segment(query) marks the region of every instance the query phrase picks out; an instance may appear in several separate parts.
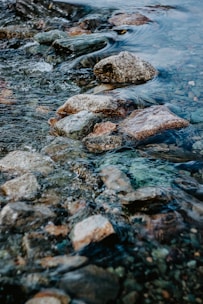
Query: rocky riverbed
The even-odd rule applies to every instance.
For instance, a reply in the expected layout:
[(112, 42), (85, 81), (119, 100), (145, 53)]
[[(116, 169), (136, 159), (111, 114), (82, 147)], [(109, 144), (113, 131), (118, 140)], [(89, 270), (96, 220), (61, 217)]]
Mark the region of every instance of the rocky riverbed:
[[(122, 304), (203, 303), (203, 203), (203, 192), (202, 73), (199, 69), (202, 56), (199, 46), (202, 42), (200, 31), (201, 27), (200, 0), (195, 8), (188, 0), (184, 8), (174, 1), (170, 6), (165, 3), (158, 4), (151, 0), (135, 5), (131, 0), (125, 8), (119, 1), (101, 5), (90, 1), (77, 3), (43, 0), (11, 0), (0, 2), (0, 194), (0, 304)], [(181, 34), (185, 35), (185, 40), (180, 39)], [(191, 20), (192, 13), (197, 17)], [(191, 31), (198, 25), (196, 32)]]

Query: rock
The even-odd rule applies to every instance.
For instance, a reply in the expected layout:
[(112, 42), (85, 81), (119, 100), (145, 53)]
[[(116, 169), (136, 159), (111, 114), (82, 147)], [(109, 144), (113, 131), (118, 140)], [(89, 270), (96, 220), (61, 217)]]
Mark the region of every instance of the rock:
[(100, 123), (99, 123), (94, 126), (93, 132), (88, 135), (96, 136), (100, 135), (109, 134), (115, 131), (117, 131), (117, 126), (116, 124), (109, 121), (104, 122)]
[(109, 166), (107, 166), (101, 170), (100, 175), (102, 180), (108, 189), (113, 190), (117, 193), (130, 193), (135, 191), (131, 185), (131, 184), (130, 180), (125, 173), (121, 171), (118, 167), (111, 165)]
[(11, 200), (15, 201), (19, 199), (30, 199), (34, 198), (37, 192), (40, 188), (40, 186), (37, 181), (36, 177), (32, 174), (28, 173), (13, 179), (3, 184), (0, 188), (6, 196), (8, 196)]
[(118, 115), (118, 111), (119, 105), (115, 99), (110, 96), (101, 95), (85, 94), (80, 94), (69, 98), (64, 104), (57, 109), (57, 114), (61, 115), (62, 116), (70, 114), (74, 114), (84, 110), (95, 113), (101, 113), (105, 115)]
[(111, 56), (103, 59), (97, 63), (94, 67), (94, 73), (98, 80), (105, 83), (134, 83), (136, 84), (145, 82), (153, 78), (157, 73), (154, 67), (149, 63), (143, 60), (136, 56), (132, 53), (125, 51), (115, 55)]
[[(44, 289), (39, 292), (36, 294), (35, 294), (33, 298), (27, 302), (25, 303), (29, 303), (30, 301), (34, 301), (30, 304), (34, 303), (38, 304), (48, 304), (53, 302), (53, 304), (55, 303), (53, 299), (54, 299), (58, 300), (60, 304), (69, 304), (71, 300), (70, 297), (61, 290), (55, 288), (51, 288), (49, 289)], [(40, 301), (38, 302), (37, 302), (38, 299)], [(35, 300), (37, 301), (35, 302), (34, 300)], [(50, 300), (51, 299), (53, 300)]]
[(60, 288), (66, 292), (72, 294), (74, 298), (80, 299), (84, 301), (85, 303), (90, 304), (106, 304), (111, 302), (114, 303), (119, 291), (119, 286), (117, 276), (101, 268), (94, 265), (89, 265), (83, 268), (68, 273), (63, 276), (60, 281)]
[(27, 300), (25, 304), (61, 304), (61, 301), (58, 299), (54, 297), (48, 296), (43, 296), (45, 297), (37, 298), (33, 298), (28, 301)]
[(86, 35), (86, 34), (78, 36), (72, 38), (60, 39), (55, 40), (52, 45), (57, 51), (66, 53), (68, 56), (68, 54), (72, 54), (76, 56), (80, 56), (89, 53), (93, 53), (91, 52), (97, 51), (105, 47), (108, 43), (108, 39), (100, 34), (95, 33), (93, 34)]
[(23, 231), (27, 231), (27, 225), (29, 225), (29, 229), (38, 227), (43, 224), (44, 224), (45, 220), (52, 219), (56, 216), (55, 215), (50, 209), (44, 206), (31, 206), (23, 202), (17, 202), (13, 203), (9, 203), (3, 207), (0, 213), (0, 225), (8, 229), (16, 229), (23, 232)]
[(84, 145), (85, 145), (89, 152), (94, 153), (101, 153), (105, 151), (108, 151), (116, 149), (121, 148), (122, 144), (122, 137), (118, 135), (111, 135), (107, 134), (101, 135), (93, 135), (91, 132), (91, 134), (84, 138), (83, 141)]
[(115, 233), (114, 229), (112, 225), (108, 220), (108, 219), (100, 215), (93, 215), (76, 224), (73, 229), (70, 236), (71, 236), (72, 243), (75, 250), (78, 250), (92, 242), (98, 242), (111, 235)]
[(42, 173), (40, 174), (46, 175), (50, 173), (53, 169), (54, 168), (53, 163), (49, 157), (41, 155), (41, 154), (34, 152), (32, 152), (16, 150), (16, 151), (9, 152), (6, 156), (1, 159), (0, 160), (0, 171), (5, 172), (17, 173), (19, 174), (31, 172)]
[(166, 107), (161, 105), (162, 106), (152, 106), (143, 110), (136, 110), (132, 112), (130, 116), (120, 123), (120, 131), (126, 135), (130, 136), (137, 140), (143, 140), (151, 136), (166, 130), (175, 129), (186, 127), (189, 125), (189, 122), (181, 118), (174, 114)]
[(56, 122), (55, 126), (54, 127), (56, 131), (59, 135), (64, 135), (73, 139), (81, 139), (91, 132), (93, 128), (93, 127), (99, 120), (99, 116), (90, 112), (84, 110), (76, 114), (73, 114), (62, 119)]
[(117, 26), (124, 25), (137, 25), (137, 26), (145, 24), (150, 22), (151, 20), (147, 17), (139, 13), (129, 13), (131, 14), (125, 13), (118, 13), (120, 14), (116, 14), (109, 19), (108, 22), (112, 24)]
[(1, 27), (0, 30), (0, 39), (14, 39), (12, 38), (24, 39), (33, 37), (36, 32), (36, 31), (33, 30), (28, 28), (29, 27), (21, 27), (18, 25), (12, 25), (5, 27)]
[(47, 32), (43, 32), (37, 33), (34, 37), (34, 39), (41, 44), (52, 44), (56, 39), (67, 38), (67, 36), (68, 36), (66, 32), (58, 30), (52, 30)]
[(47, 232), (51, 235), (56, 236), (66, 236), (68, 234), (69, 230), (68, 226), (66, 225), (54, 225), (53, 223), (49, 223), (49, 224), (44, 227), (46, 228), (44, 228), (46, 232)]
[(83, 256), (71, 256), (63, 255), (63, 256), (45, 257), (38, 261), (39, 264), (45, 268), (50, 268), (60, 266), (60, 265), (64, 267), (62, 268), (65, 269), (65, 272), (71, 271), (82, 266), (87, 263), (88, 259), (87, 257)]
[(73, 26), (75, 27), (68, 28), (67, 31), (68, 35), (71, 36), (75, 36), (85, 34), (90, 34), (91, 32), (91, 31), (83, 29), (79, 26)]
[(79, 22), (80, 27), (83, 29), (87, 30), (94, 31), (99, 27), (105, 22), (105, 18), (103, 14), (91, 14), (82, 18)]
[(152, 187), (142, 187), (138, 189), (131, 192), (129, 192), (124, 195), (123, 193), (119, 195), (118, 196), (124, 205), (132, 204), (135, 208), (137, 203), (138, 209), (139, 207), (144, 208), (145, 211), (147, 209), (147, 205), (153, 209), (154, 207), (154, 209), (159, 205), (167, 202), (170, 201), (171, 197), (169, 191), (166, 189), (157, 186), (155, 187), (150, 186)]

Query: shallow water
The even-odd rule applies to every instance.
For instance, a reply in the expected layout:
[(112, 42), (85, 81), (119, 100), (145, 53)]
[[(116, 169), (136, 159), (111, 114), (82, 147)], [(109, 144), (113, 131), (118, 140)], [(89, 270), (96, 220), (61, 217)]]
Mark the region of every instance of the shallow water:
[[(203, 57), (202, 47), (203, 39), (203, 20), (202, 16), (203, 4), (202, 0), (170, 1), (163, 0), (159, 2), (150, 0), (138, 1), (105, 0), (101, 1), (83, 0), (79, 1), (62, 1), (86, 7), (89, 13), (111, 14), (113, 12), (140, 12), (152, 21), (142, 26), (121, 26), (116, 30), (125, 30), (125, 34), (117, 35), (111, 29), (103, 31), (112, 38), (106, 48), (87, 56), (88, 74), (96, 57), (110, 55), (125, 50), (135, 53), (152, 64), (159, 72), (156, 78), (142, 85), (132, 85), (114, 88), (114, 94), (122, 98), (130, 99), (137, 108), (165, 103), (171, 111), (190, 122), (190, 126), (183, 130), (165, 132), (150, 139), (137, 146), (127, 146), (122, 149), (97, 155), (89, 153), (83, 148), (73, 147), (64, 154), (67, 159), (58, 155), (58, 161), (55, 172), (41, 181), (43, 191), (53, 190), (63, 203), (69, 195), (75, 199), (84, 197), (88, 202), (91, 209), (95, 202), (100, 203), (108, 198), (101, 196), (101, 189), (95, 189), (93, 194), (94, 185), (82, 185), (79, 190), (74, 184), (80, 174), (73, 170), (73, 168), (96, 174), (106, 165), (116, 165), (126, 173), (135, 189), (145, 186), (162, 186), (172, 189), (173, 196), (165, 206), (146, 207), (136, 216), (127, 215), (130, 223), (135, 229), (139, 240), (135, 247), (131, 243), (133, 237), (126, 232), (127, 228), (118, 230), (124, 231), (121, 244), (109, 249), (101, 247), (80, 253), (88, 256), (98, 265), (107, 267), (123, 265), (128, 273), (134, 272), (137, 283), (137, 291), (143, 290), (142, 303), (203, 303), (201, 290), (203, 261), (202, 257), (203, 249), (202, 238), (203, 218), (202, 195), (194, 195), (191, 189), (190, 177), (203, 184), (203, 172), (202, 168), (203, 154), (203, 73), (202, 67)], [(0, 55), (0, 87), (1, 91), (0, 102), (0, 156), (2, 157), (11, 151), (18, 149), (32, 151), (47, 151), (56, 137), (51, 134), (48, 120), (55, 115), (56, 109), (66, 101), (68, 97), (83, 92), (91, 92), (97, 84), (92, 79), (81, 85), (74, 81), (66, 69), (71, 66), (79, 66), (86, 56), (58, 62), (52, 60), (47, 56), (35, 53), (33, 42), (31, 38), (26, 44), (8, 48), (1, 44)], [(179, 215), (185, 224), (182, 232), (171, 239), (163, 227), (162, 235), (155, 240), (148, 238), (142, 230), (143, 217), (154, 216), (156, 221), (156, 214), (178, 214), (175, 224), (179, 224)], [(155, 258), (155, 263), (146, 270), (142, 260), (142, 249), (146, 258), (152, 251), (155, 256), (157, 248), (162, 248), (162, 243), (169, 252), (181, 250), (182, 258), (178, 257), (177, 267), (170, 261), (168, 266), (171, 272), (167, 277), (162, 258)], [(10, 17), (6, 20), (1, 11), (0, 26), (15, 24), (15, 20)], [(187, 275), (197, 271), (197, 277), (193, 277), (186, 287), (183, 272), (184, 267)], [(170, 290), (171, 298), (161, 297), (159, 289)], [(66, 253), (66, 244), (58, 243), (58, 254)], [(182, 294), (174, 284), (173, 288), (168, 286), (176, 280), (180, 289), (184, 289)], [(4, 196), (0, 194), (1, 206), (7, 202)], [(7, 176), (0, 174), (0, 183), (6, 181)], [(191, 260), (196, 260), (196, 267), (188, 266)], [(181, 177), (184, 182), (179, 186), (175, 181)], [(61, 220), (64, 211), (62, 207), (58, 212)], [(113, 207), (117, 208), (117, 202), (112, 202)], [(128, 262), (133, 256), (133, 263)], [(145, 284), (144, 291), (140, 286)]]

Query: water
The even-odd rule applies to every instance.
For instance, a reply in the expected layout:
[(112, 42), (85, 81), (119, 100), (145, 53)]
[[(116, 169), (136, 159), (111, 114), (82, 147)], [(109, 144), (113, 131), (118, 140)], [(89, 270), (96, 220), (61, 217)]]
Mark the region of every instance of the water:
[[(203, 220), (202, 196), (203, 173), (202, 167), (203, 155), (203, 73), (202, 66), (203, 20), (202, 16), (203, 4), (201, 0), (194, 1), (190, 0), (180, 1), (176, 0), (159, 2), (151, 0), (133, 1), (109, 0), (97, 1), (88, 0), (62, 2), (81, 6), (87, 14), (100, 13), (105, 17), (117, 12), (138, 12), (148, 17), (152, 21), (141, 26), (118, 26), (117, 31), (124, 31), (122, 35), (117, 35), (115, 30), (107, 26), (102, 27), (97, 31), (110, 37), (107, 47), (87, 56), (65, 59), (55, 56), (49, 47), (43, 45), (39, 50), (33, 40), (0, 40), (0, 158), (9, 152), (17, 149), (47, 153), (56, 161), (56, 170), (45, 178), (39, 177), (41, 189), (39, 194), (30, 204), (46, 202), (56, 197), (57, 204), (51, 207), (58, 216), (56, 224), (78, 222), (77, 216), (69, 218), (68, 204), (79, 201), (87, 202), (85, 212), (81, 211), (81, 219), (99, 210), (108, 216), (116, 224), (120, 242), (108, 247), (104, 244), (82, 250), (80, 254), (87, 255), (93, 263), (103, 267), (112, 267), (116, 271), (123, 267), (126, 275), (121, 276), (123, 296), (115, 303), (134, 303), (133, 300), (123, 300), (132, 290), (139, 294), (139, 303), (203, 303), (201, 286), (202, 282), (203, 252), (202, 240)], [(97, 58), (117, 53), (124, 50), (135, 53), (152, 64), (160, 72), (153, 80), (141, 85), (132, 85), (114, 88), (113, 94), (121, 98), (130, 99), (135, 107), (141, 108), (153, 105), (166, 104), (175, 114), (190, 121), (190, 126), (182, 130), (165, 132), (156, 136), (137, 147), (132, 145), (126, 146), (119, 150), (96, 155), (87, 152), (80, 142), (72, 142), (56, 137), (51, 131), (48, 120), (55, 116), (55, 112), (69, 97), (82, 92), (91, 93), (97, 84), (92, 76), (92, 68)], [(116, 198), (105, 193), (103, 184), (98, 179), (99, 172), (105, 165), (115, 165), (126, 174), (135, 190), (145, 186), (156, 186), (165, 187), (171, 194), (170, 199), (163, 204), (146, 205), (138, 210), (129, 210), (119, 206)], [(45, 256), (49, 254), (56, 255), (73, 252), (69, 240), (61, 238), (53, 241), (54, 245), (47, 251), (43, 248)], [(33, 20), (26, 22), (15, 16), (14, 11), (0, 11), (0, 23), (2, 27), (15, 24), (26, 25), (32, 24)], [(15, 258), (19, 255), (20, 245), (13, 245), (13, 236), (10, 237), (9, 245), (5, 245), (2, 235), (1, 240), (3, 248), (9, 248), (9, 254)], [(65, 19), (50, 18), (47, 23), (52, 26), (63, 28)], [(1, 209), (8, 202), (4, 195), (0, 193)], [(1, 185), (10, 177), (1, 173), (0, 179)], [(18, 233), (16, 243), (20, 243), (21, 237)], [(131, 286), (133, 279), (137, 284)], [(114, 207), (115, 214), (111, 213)]]

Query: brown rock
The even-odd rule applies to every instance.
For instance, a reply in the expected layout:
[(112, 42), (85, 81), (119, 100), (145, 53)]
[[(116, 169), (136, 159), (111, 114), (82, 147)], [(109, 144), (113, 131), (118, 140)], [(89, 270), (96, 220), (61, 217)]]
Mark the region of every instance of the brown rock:
[(118, 110), (118, 104), (115, 99), (109, 96), (102, 95), (84, 94), (80, 94), (69, 98), (64, 104), (57, 109), (57, 114), (62, 115), (60, 116), (65, 116), (69, 114), (74, 114), (84, 110), (95, 113), (100, 113), (109, 115), (116, 114), (117, 114)]
[(52, 223), (50, 223), (46, 226), (45, 227), (45, 231), (49, 233), (50, 235), (59, 236), (59, 235), (66, 236), (68, 234), (69, 230), (68, 226), (65, 225), (61, 225), (57, 226)]
[(120, 131), (126, 135), (130, 136), (137, 140), (143, 140), (151, 136), (161, 132), (165, 130), (172, 129), (176, 129), (186, 127), (189, 125), (189, 122), (181, 118), (174, 114), (165, 106), (152, 106), (143, 110), (136, 110), (132, 112), (130, 116), (125, 119), (120, 125)]
[(95, 136), (97, 135), (110, 134), (110, 133), (115, 131), (117, 130), (117, 126), (116, 124), (109, 121), (104, 122), (100, 123), (99, 123), (95, 125), (92, 133), (91, 134), (91, 135), (95, 135)]
[(24, 304), (61, 304), (61, 301), (58, 299), (54, 297), (50, 296), (45, 296), (47, 297), (33, 298), (31, 299)]
[(75, 36), (85, 34), (89, 34), (92, 32), (89, 30), (84, 29), (79, 26), (74, 26), (76, 27), (72, 27), (68, 29), (67, 30), (67, 34), (68, 32), (69, 36)]
[[(66, 304), (70, 303), (71, 300), (70, 297), (61, 290), (54, 288), (50, 289), (46, 289), (42, 290), (36, 294), (32, 300), (42, 299), (40, 300), (43, 302), (39, 302), (39, 303), (50, 304), (48, 303), (50, 302), (45, 302), (49, 299), (47, 298), (53, 298), (59, 301), (60, 304)], [(56, 303), (52, 300), (50, 303), (51, 304), (53, 302), (53, 304)], [(44, 299), (44, 303), (42, 300)], [(56, 302), (57, 304), (57, 301)]]
[(79, 267), (83, 266), (87, 261), (88, 260), (87, 257), (83, 256), (70, 256), (65, 255), (61, 256), (47, 257), (40, 259), (39, 262), (43, 267), (53, 268), (51, 267), (56, 267), (60, 265), (64, 265), (66, 270), (66, 271), (70, 271)]
[(75, 250), (78, 250), (92, 242), (98, 242), (111, 235), (115, 233), (114, 229), (112, 225), (108, 220), (108, 219), (100, 215), (93, 215), (80, 222), (75, 225), (71, 233), (71, 238), (73, 246)]
[(157, 73), (154, 67), (149, 63), (136, 56), (132, 53), (124, 51), (116, 55), (114, 55), (103, 59), (97, 63), (94, 67), (94, 73), (98, 80), (105, 83), (133, 83), (137, 84), (145, 82), (153, 78)]
[(92, 134), (91, 132), (91, 134), (84, 138), (83, 141), (84, 145), (85, 145), (89, 152), (96, 153), (102, 153), (102, 152), (111, 150), (119, 148), (122, 146), (122, 137), (118, 135), (111, 135), (107, 134), (101, 135)]
[(124, 25), (137, 25), (137, 26), (145, 24), (151, 21), (149, 18), (139, 13), (134, 13), (130, 14), (126, 13), (119, 13), (121, 14), (116, 14), (107, 21), (112, 24), (117, 26)]

